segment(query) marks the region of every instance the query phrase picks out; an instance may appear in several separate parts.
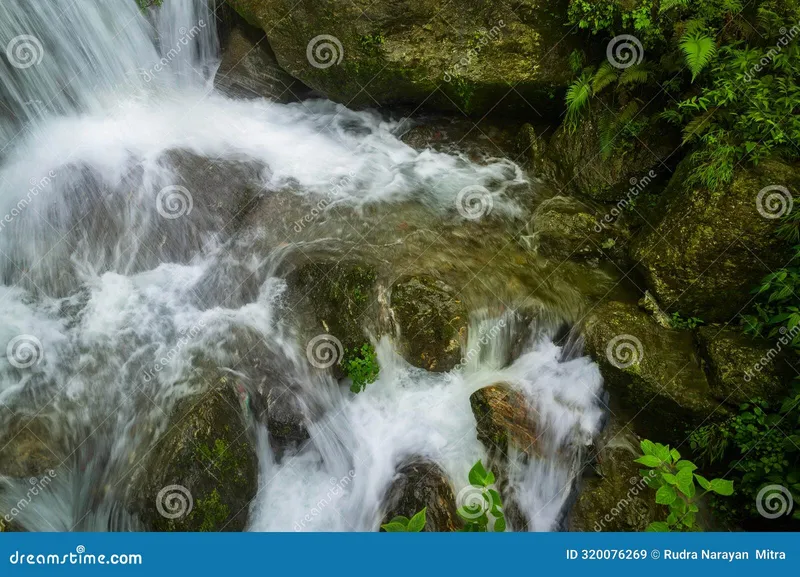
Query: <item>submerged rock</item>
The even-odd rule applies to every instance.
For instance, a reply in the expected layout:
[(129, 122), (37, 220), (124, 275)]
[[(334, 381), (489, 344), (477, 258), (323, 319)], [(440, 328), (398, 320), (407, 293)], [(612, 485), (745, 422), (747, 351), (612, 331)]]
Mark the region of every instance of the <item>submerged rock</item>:
[(686, 430), (705, 422), (721, 419), (729, 413), (714, 398), (696, 352), (691, 332), (663, 328), (649, 315), (634, 304), (611, 301), (595, 307), (585, 321), (584, 334), (587, 351), (598, 364), (610, 394), (635, 417), (634, 426), (642, 436), (664, 443), (680, 444), (686, 439)]
[(402, 280), (394, 285), (391, 290), (391, 305), (401, 333), (401, 347), (407, 361), (415, 366), (437, 372), (445, 372), (453, 369), (460, 361), (461, 343), (465, 341), (468, 327), (468, 313), (456, 290), (445, 283), (430, 276), (416, 276)]
[(270, 436), (270, 440), (273, 450), (280, 455), (290, 446), (300, 444), (309, 439), (309, 433), (305, 424), (305, 416), (301, 405), (296, 394), (289, 387), (271, 387), (267, 394), (266, 405), (266, 414), (267, 426)]
[(283, 69), (333, 100), (352, 106), (401, 103), (423, 105), (427, 107), (483, 114), (501, 104), (504, 109), (516, 107), (529, 112), (532, 105), (538, 111), (559, 106), (558, 92), (564, 89), (573, 77), (568, 61), (573, 44), (567, 27), (567, 2), (542, 2), (538, 0), (525, 0), (512, 8), (502, 3), (479, 3), (461, 0), (443, 4), (432, 0), (407, 0), (403, 2), (337, 1), (330, 2), (279, 0), (229, 0), (230, 5), (250, 23), (267, 31), (270, 43)]
[(250, 503), (256, 494), (258, 474), (257, 457), (250, 440), (240, 401), (231, 381), (214, 370), (198, 371), (193, 379), (193, 390), (204, 390), (202, 394), (184, 399), (170, 417), (170, 427), (149, 453), (135, 475), (131, 488), (132, 512), (136, 513), (146, 529), (152, 531), (242, 531), (245, 527)]
[(725, 328), (713, 325), (698, 328), (697, 338), (712, 393), (718, 400), (734, 405), (761, 398), (771, 401), (775, 401), (787, 393), (794, 373), (785, 354), (780, 352), (782, 347), (785, 351), (791, 338), (786, 337), (786, 343), (782, 345), (762, 339), (755, 339), (742, 334), (741, 328)]
[(411, 517), (427, 506), (426, 523), (423, 532), (449, 532), (458, 531), (463, 524), (456, 510), (456, 501), (452, 487), (447, 476), (441, 468), (433, 462), (420, 458), (406, 463), (399, 467), (392, 483), (387, 492), (384, 500), (386, 513), (381, 524), (385, 524), (397, 516)]
[(776, 161), (763, 161), (756, 168), (738, 168), (732, 183), (717, 192), (688, 184), (691, 163), (685, 159), (673, 176), (664, 195), (661, 221), (653, 227), (647, 227), (634, 244), (633, 257), (639, 261), (650, 289), (669, 311), (678, 311), (688, 316), (698, 316), (707, 321), (730, 322), (749, 303), (751, 290), (764, 276), (788, 263), (792, 256), (791, 246), (775, 235), (780, 220), (763, 216), (767, 201), (762, 197), (760, 213), (758, 196), (766, 187), (782, 186), (795, 191), (800, 188), (800, 171), (795, 167)]

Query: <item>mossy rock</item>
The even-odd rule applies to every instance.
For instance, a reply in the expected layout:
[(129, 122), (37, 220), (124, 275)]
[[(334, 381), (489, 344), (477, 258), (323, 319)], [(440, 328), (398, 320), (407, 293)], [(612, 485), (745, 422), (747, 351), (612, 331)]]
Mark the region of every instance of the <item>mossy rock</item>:
[(385, 513), (381, 524), (385, 524), (397, 516), (411, 517), (427, 506), (426, 523), (423, 532), (457, 532), (463, 524), (456, 510), (456, 499), (449, 479), (443, 470), (436, 464), (422, 458), (413, 458), (399, 467), (385, 497)]
[(691, 332), (663, 328), (650, 315), (633, 304), (611, 301), (595, 306), (585, 321), (584, 334), (587, 351), (599, 366), (607, 389), (626, 411), (635, 416), (633, 426), (641, 436), (677, 446), (685, 441), (688, 430), (705, 422), (722, 419), (730, 413), (713, 396), (699, 359)]
[(792, 258), (791, 246), (776, 236), (779, 219), (764, 218), (757, 208), (757, 196), (766, 186), (783, 185), (791, 191), (800, 190), (800, 170), (795, 166), (772, 160), (762, 161), (756, 168), (740, 168), (735, 172), (733, 182), (717, 191), (688, 184), (688, 177), (692, 167), (689, 161), (684, 159), (665, 190), (660, 222), (643, 230), (643, 235), (634, 242), (633, 257), (640, 262), (649, 288), (668, 311), (678, 311), (687, 316), (697, 316), (711, 322), (730, 322), (751, 302), (750, 290), (767, 274), (786, 265)]
[(296, 393), (288, 387), (282, 386), (273, 386), (268, 390), (266, 402), (266, 416), (271, 445), (276, 454), (281, 455), (289, 446), (298, 446), (310, 438), (305, 422), (305, 417)]
[(203, 389), (203, 393), (183, 399), (171, 416), (170, 427), (147, 456), (136, 472), (132, 486), (132, 509), (148, 531), (240, 531), (245, 528), (250, 503), (257, 493), (258, 466), (256, 454), (250, 440), (241, 402), (232, 381), (213, 370), (198, 369), (191, 379), (192, 390)]
[(633, 461), (640, 456), (637, 438), (617, 425), (612, 424), (603, 435), (598, 443), (599, 449), (590, 465), (584, 469), (584, 477), (579, 488), (579, 495), (569, 515), (568, 527), (570, 531), (591, 532), (644, 532), (650, 523), (666, 518), (667, 512), (664, 507), (655, 504), (655, 491), (647, 486), (639, 471), (642, 467)]
[[(642, 191), (635, 186), (647, 177), (647, 187), (658, 185), (658, 175), (666, 173), (662, 163), (670, 157), (678, 143), (673, 141), (660, 125), (653, 123), (642, 131), (637, 138), (619, 136), (614, 140), (613, 147), (602, 148), (597, 119), (590, 114), (581, 120), (574, 132), (565, 124), (559, 127), (544, 147), (540, 144), (531, 147), (527, 157), (534, 170), (542, 171), (541, 176), (554, 182), (563, 194), (573, 193), (599, 201), (614, 202), (637, 196)], [(527, 129), (529, 142), (536, 143), (535, 136)]]
[(64, 451), (60, 444), (53, 434), (58, 428), (56, 424), (49, 422), (47, 418), (41, 416), (33, 417), (18, 415), (14, 415), (3, 424), (3, 430), (0, 434), (0, 476), (6, 476), (14, 478), (22, 478), (39, 477), (49, 471), (57, 468), (65, 458), (69, 455), (69, 451)]
[[(282, 68), (301, 81), (332, 99), (350, 106), (406, 104), (423, 105), (428, 108), (479, 114), (517, 109), (532, 113), (561, 108), (563, 91), (573, 76), (568, 60), (576, 39), (566, 26), (568, 1), (521, 0), (512, 8), (504, 4), (458, 0), (444, 4), (437, 0), (405, 0), (401, 2), (374, 2), (364, 0), (229, 0), (230, 5), (249, 22), (267, 31), (270, 44)], [(331, 49), (328, 53), (316, 52), (326, 42)]]
[(468, 327), (468, 314), (465, 306), (454, 289), (442, 281), (430, 276), (412, 276), (393, 285), (391, 292), (391, 306), (400, 328), (402, 342), (401, 347), (407, 361), (417, 367), (436, 372), (445, 372), (454, 368), (460, 361), (461, 344), (465, 341)]
[[(288, 275), (289, 298), (292, 309), (302, 311), (306, 318), (301, 329), (303, 346), (313, 338), (321, 334), (329, 334), (340, 341), (344, 354), (359, 349), (368, 342), (364, 331), (370, 320), (368, 312), (375, 299), (375, 283), (377, 276), (376, 269), (369, 264), (350, 262), (331, 263), (327, 262), (316, 262), (304, 265)], [(345, 376), (340, 365), (335, 363), (334, 368), (337, 377)]]
[(719, 400), (735, 406), (759, 398), (774, 402), (787, 394), (794, 373), (785, 354), (780, 352), (780, 346), (786, 349), (787, 345), (762, 339), (754, 339), (743, 334), (740, 328), (726, 328), (716, 325), (699, 327), (697, 334), (697, 339), (712, 393)]

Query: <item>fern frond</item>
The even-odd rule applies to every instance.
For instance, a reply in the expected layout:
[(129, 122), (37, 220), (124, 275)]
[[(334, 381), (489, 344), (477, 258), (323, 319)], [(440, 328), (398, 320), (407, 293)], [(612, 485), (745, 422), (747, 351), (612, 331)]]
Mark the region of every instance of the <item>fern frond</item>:
[(710, 130), (713, 125), (711, 121), (714, 111), (715, 110), (710, 110), (692, 119), (692, 120), (687, 123), (683, 130), (683, 145), (699, 137)]
[(716, 53), (717, 49), (714, 38), (706, 34), (699, 32), (685, 34), (681, 39), (680, 44), (680, 49), (684, 54), (686, 63), (692, 73), (692, 80), (693, 82), (702, 70), (713, 58)]
[(638, 114), (641, 108), (639, 103), (637, 100), (633, 100), (626, 105), (626, 106), (617, 116), (617, 127), (626, 127)]
[(603, 90), (606, 87), (616, 81), (619, 76), (619, 71), (606, 60), (603, 63), (595, 74), (592, 79), (592, 91), (596, 94)]
[(617, 133), (616, 128), (616, 118), (614, 113), (610, 111), (606, 111), (600, 118), (598, 122), (598, 132), (599, 144), (602, 157), (605, 160), (611, 157), (614, 149), (613, 144), (614, 139)]
[(662, 0), (659, 7), (659, 13), (665, 12), (679, 6), (684, 8), (687, 4), (689, 0)]
[(621, 86), (627, 85), (644, 84), (650, 79), (650, 71), (645, 64), (638, 64), (624, 69), (619, 78), (618, 84)]
[(588, 105), (592, 94), (591, 81), (592, 76), (588, 73), (584, 73), (568, 87), (565, 98), (567, 109), (566, 119), (568, 123), (574, 127), (583, 111)]

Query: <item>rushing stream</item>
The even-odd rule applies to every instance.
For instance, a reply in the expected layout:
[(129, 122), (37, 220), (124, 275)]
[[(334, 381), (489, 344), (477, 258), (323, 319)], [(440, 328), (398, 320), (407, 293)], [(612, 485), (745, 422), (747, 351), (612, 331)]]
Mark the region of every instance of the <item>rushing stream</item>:
[[(428, 457), (445, 469), (457, 493), (466, 483), (468, 468), (486, 453), (478, 439), (468, 396), (480, 388), (500, 381), (516, 384), (536, 410), (542, 452), (516, 470), (511, 483), (533, 530), (559, 530), (588, 446), (603, 424), (602, 379), (591, 360), (552, 342), (562, 322), (576, 319), (580, 301), (568, 278), (551, 276), (546, 268), (517, 267), (522, 286), (514, 288), (501, 259), (506, 242), (485, 240), (486, 252), (467, 247), (425, 256), (425, 233), (406, 239), (396, 231), (413, 218), (421, 229), (444, 231), (448, 244), (458, 243), (460, 226), (470, 224), (456, 209), (460, 190), (477, 185), (490, 192), (495, 229), (518, 218), (533, 184), (513, 161), (412, 148), (399, 139), (408, 124), (321, 100), (280, 104), (261, 99), (235, 100), (216, 92), (213, 84), (220, 54), (216, 18), (204, 0), (165, 0), (164, 7), (141, 12), (134, 0), (4, 0), (0, 6), (0, 46), (10, 49), (0, 64), (0, 342), (8, 354), (0, 357), (0, 430), (19, 418), (32, 421), (61, 461), (55, 479), (14, 521), (28, 530), (120, 530), (141, 528), (123, 503), (132, 463), (166, 431), (171, 410), (188, 393), (186, 375), (199, 355), (242, 379), (259, 382), (259, 370), (244, 353), (258, 347), (298, 384), (303, 404), (319, 408), (308, 415), (311, 443), (278, 460), (270, 448), (264, 423), (257, 424), (260, 490), (248, 513), (251, 530), (376, 531), (382, 517), (382, 499), (399, 463), (410, 454)], [(286, 267), (301, 255), (367, 257), (367, 251), (391, 272), (424, 258), (431, 268), (454, 258), (483, 273), (481, 283), (462, 279), (472, 318), (463, 352), (480, 350), (461, 370), (435, 374), (413, 367), (394, 351), (392, 333), (373, 334), (381, 369), (378, 380), (356, 396), (328, 374), (310, 367), (284, 299)], [(29, 490), (28, 480), (5, 478), (0, 510), (11, 508)], [(515, 319), (503, 305), (526, 298), (540, 312), (532, 327)], [(331, 479), (352, 478), (330, 505), (303, 521), (331, 489)], [(269, 206), (234, 227), (242, 202), (265, 203), (280, 198), (289, 200)], [(523, 351), (507, 364), (515, 333), (526, 335)], [(303, 220), (320, 198), (328, 198), (322, 216)], [(481, 334), (499, 323), (508, 327), (483, 344)], [(153, 361), (167, 356), (171, 361), (152, 373)], [(244, 189), (252, 192), (245, 202), (235, 196)]]

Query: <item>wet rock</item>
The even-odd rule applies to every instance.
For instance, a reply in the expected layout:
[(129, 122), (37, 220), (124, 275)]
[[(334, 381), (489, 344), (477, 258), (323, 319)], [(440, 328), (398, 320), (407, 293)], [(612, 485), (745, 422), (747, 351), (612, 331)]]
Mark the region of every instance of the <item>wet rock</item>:
[(309, 434), (305, 424), (305, 417), (302, 406), (296, 394), (289, 387), (272, 387), (267, 394), (266, 404), (267, 425), (273, 450), (278, 454), (282, 454), (288, 447), (300, 444), (309, 439)]
[(396, 516), (403, 516), (410, 518), (427, 506), (425, 532), (449, 532), (458, 531), (463, 524), (457, 513), (454, 493), (448, 477), (440, 467), (434, 463), (420, 458), (411, 460), (399, 467), (384, 499), (386, 512), (381, 523), (387, 523)]
[(658, 302), (649, 291), (645, 291), (644, 296), (639, 300), (638, 304), (641, 309), (651, 314), (656, 323), (663, 328), (669, 329), (673, 328), (670, 317), (664, 313)]
[(19, 415), (13, 415), (3, 424), (3, 428), (0, 434), (0, 476), (6, 476), (16, 478), (39, 477), (51, 470), (56, 469), (68, 454), (62, 450), (57, 439), (52, 438), (55, 427), (44, 418)]
[(569, 515), (568, 527), (570, 531), (591, 532), (613, 532), (644, 531), (650, 523), (667, 517), (664, 508), (655, 504), (655, 491), (649, 488), (639, 472), (640, 466), (633, 461), (640, 456), (637, 438), (612, 420), (612, 424), (603, 435), (597, 445), (599, 449), (593, 457), (595, 462), (584, 469), (584, 477), (579, 488), (580, 493)]
[(483, 114), (501, 104), (504, 111), (517, 107), (529, 113), (531, 104), (540, 112), (558, 106), (557, 92), (564, 89), (572, 78), (568, 57), (574, 46), (572, 37), (564, 27), (567, 20), (567, 2), (545, 2), (526, 0), (513, 8), (502, 3), (479, 3), (459, 0), (446, 4), (433, 0), (408, 0), (401, 2), (321, 2), (281, 0), (231, 0), (229, 4), (250, 23), (267, 31), (271, 45), (282, 68), (311, 87), (350, 107), (398, 104), (423, 104), (428, 108)]
[(577, 129), (573, 131), (565, 125), (558, 128), (548, 142), (543, 159), (535, 159), (532, 164), (544, 172), (543, 176), (558, 185), (561, 194), (574, 193), (600, 201), (616, 202), (639, 194), (635, 186), (647, 177), (655, 183), (648, 182), (646, 186), (655, 186), (659, 173), (665, 172), (661, 164), (669, 158), (677, 144), (661, 126), (653, 125), (641, 131), (637, 139), (622, 143), (617, 137), (614, 150), (604, 151), (599, 135), (597, 120), (589, 115), (581, 121)]
[(538, 454), (536, 422), (534, 412), (523, 395), (504, 382), (479, 389), (470, 396), (470, 404), (476, 420), (477, 437), (487, 449), (489, 456), (488, 468), (495, 474), (497, 487), (503, 500), (503, 508), (506, 519), (511, 529), (518, 531), (528, 530), (528, 520), (519, 505), (510, 482), (510, 468), (519, 466), (518, 462)]
[(307, 95), (308, 89), (280, 68), (263, 31), (238, 19), (229, 33), (220, 65), (214, 80), (215, 86), (223, 92), (235, 98), (254, 98), (263, 97), (280, 102), (296, 101)]
[(430, 276), (416, 276), (402, 280), (394, 285), (391, 290), (391, 305), (401, 333), (401, 348), (407, 361), (415, 366), (437, 372), (445, 372), (454, 368), (460, 361), (461, 342), (465, 342), (468, 324), (468, 313), (456, 290), (445, 283)]
[(660, 211), (661, 221), (643, 229), (644, 234), (633, 244), (633, 257), (639, 261), (650, 289), (668, 311), (679, 311), (686, 316), (698, 316), (709, 322), (729, 322), (749, 303), (751, 290), (764, 276), (786, 264), (792, 257), (791, 246), (775, 235), (780, 220), (762, 216), (757, 207), (757, 196), (767, 186), (783, 186), (795, 191), (800, 188), (800, 172), (797, 167), (774, 161), (762, 161), (756, 168), (738, 168), (732, 183), (717, 192), (688, 184), (690, 162), (686, 159), (679, 166), (664, 194), (664, 204)]
[(774, 342), (762, 339), (755, 339), (742, 334), (741, 328), (726, 328), (716, 325), (699, 327), (697, 334), (697, 339), (711, 390), (715, 398), (735, 406), (759, 398), (774, 401), (785, 395), (794, 374), (784, 351), (788, 348), (788, 343), (791, 339), (784, 337), (785, 342), (780, 344), (780, 336), (776, 337)]
[(212, 369), (198, 369), (191, 382), (192, 390), (205, 390), (200, 394), (184, 399), (173, 413), (167, 430), (137, 469), (131, 487), (130, 506), (148, 531), (242, 531), (245, 527), (250, 503), (256, 494), (258, 473), (257, 457), (250, 440), (240, 398), (231, 379)]
[(612, 301), (596, 306), (585, 320), (584, 334), (587, 351), (598, 364), (610, 394), (628, 411), (636, 417), (634, 423), (637, 433), (644, 437), (678, 446), (686, 439), (686, 430), (705, 422), (723, 419), (729, 412), (714, 399), (697, 354), (691, 332), (668, 329), (659, 326), (652, 317), (633, 304)]

